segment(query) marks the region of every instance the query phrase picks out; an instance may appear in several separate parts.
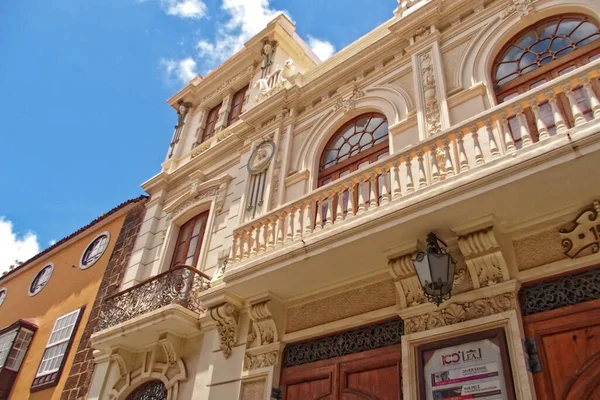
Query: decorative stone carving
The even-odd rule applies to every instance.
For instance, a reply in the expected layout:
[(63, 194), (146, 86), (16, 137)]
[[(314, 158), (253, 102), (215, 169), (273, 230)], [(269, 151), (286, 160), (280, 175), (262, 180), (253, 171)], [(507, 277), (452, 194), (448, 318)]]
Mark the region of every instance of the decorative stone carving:
[(529, 15), (530, 12), (534, 11), (534, 5), (539, 0), (512, 0), (512, 4), (509, 5), (500, 15), (500, 19), (505, 19), (512, 15), (512, 14), (516, 14), (518, 18)]
[(341, 97), (334, 103), (333, 107), (333, 111), (336, 112), (342, 109), (344, 113), (348, 112), (354, 109), (356, 105), (356, 101), (361, 98), (365, 95), (363, 90), (359, 88), (355, 88), (348, 97)]
[(249, 345), (254, 344), (257, 346), (262, 346), (273, 343), (279, 340), (276, 323), (273, 319), (273, 315), (269, 307), (271, 301), (269, 300), (253, 305), (252, 305), (249, 311), (249, 316), (252, 322), (252, 329), (256, 338), (253, 342), (249, 342)]
[(209, 140), (198, 145), (195, 148), (191, 155), (191, 159), (195, 158), (203, 153), (209, 149), (211, 145), (212, 141)]
[(231, 303), (225, 303), (221, 305), (210, 309), (210, 317), (216, 322), (219, 335), (220, 347), (223, 352), (225, 358), (228, 358), (231, 354), (233, 345), (235, 347), (238, 319), (238, 311)]
[(402, 293), (404, 297), (403, 301), (405, 305), (404, 307), (409, 307), (414, 306), (425, 303), (426, 300), (424, 296), (422, 288), (418, 279), (416, 275), (409, 278), (405, 279), (400, 282)]
[(224, 204), (228, 185), (232, 178), (228, 174), (218, 179), (201, 183), (197, 180), (191, 185), (189, 198), (177, 205), (172, 209), (173, 205), (166, 207), (167, 210), (172, 208), (168, 215), (166, 219), (170, 220), (177, 217), (203, 200), (215, 196), (215, 211), (218, 213), (222, 211)]
[(493, 228), (487, 228), (458, 238), (458, 246), (464, 257), (472, 279), (474, 288), (489, 286), (509, 279), (509, 274), (506, 261), (496, 238)]
[(417, 29), (414, 34), (414, 38), (415, 42), (420, 40), (431, 34), (431, 29), (432, 28), (423, 26)]
[(265, 171), (268, 167), (275, 153), (275, 143), (269, 140), (259, 144), (254, 150), (250, 156), (248, 162), (247, 167), (250, 174), (254, 175), (259, 174)]
[(115, 362), (117, 364), (119, 371), (119, 375), (124, 378), (130, 371), (130, 367), (133, 356), (131, 353), (122, 349), (114, 350), (113, 351), (110, 356), (111, 361)]
[(246, 354), (244, 362), (244, 370), (248, 371), (260, 368), (268, 367), (273, 366), (278, 362), (278, 351), (274, 351), (255, 355), (250, 355)]
[(266, 70), (272, 64), (272, 60), (277, 46), (278, 45), (277, 41), (270, 41), (267, 37), (261, 41), (263, 45), (261, 50), (262, 64), (261, 69)]
[(515, 293), (505, 293), (494, 297), (475, 300), (471, 302), (457, 303), (450, 304), (446, 308), (406, 319), (405, 324), (406, 333), (414, 333), (445, 326), (473, 319), (487, 316), (517, 308), (517, 302)]
[(183, 126), (186, 117), (189, 111), (192, 106), (192, 103), (188, 102), (184, 102), (183, 100), (179, 100), (178, 103), (178, 107), (177, 111), (178, 121), (176, 127), (180, 127)]
[(588, 248), (590, 253), (598, 253), (600, 250), (600, 220), (598, 216), (600, 212), (600, 201), (596, 200), (591, 206), (581, 212), (572, 223), (571, 228), (563, 228), (559, 230), (562, 241), (562, 245), (564, 249), (564, 255), (572, 259), (576, 258), (582, 254), (588, 254), (584, 252)]
[(179, 358), (179, 343), (177, 343), (178, 339), (169, 334), (162, 334), (158, 342), (166, 356), (168, 365), (172, 365), (175, 364)]
[(542, 282), (532, 286), (521, 288), (520, 295), (521, 308), (523, 315), (529, 315), (541, 312), (553, 310), (557, 308), (573, 305), (592, 300), (600, 299), (600, 268), (594, 268), (581, 273), (563, 276), (555, 280), (546, 282)]
[(226, 267), (229, 262), (230, 247), (219, 251), (218, 255), (217, 268), (215, 275), (212, 281), (222, 279), (224, 275), (226, 268)]
[(419, 57), (421, 68), (421, 75), (422, 79), (425, 110), (425, 120), (429, 136), (435, 135), (441, 131), (441, 113), (439, 104), (437, 98), (437, 94), (436, 81), (434, 72), (433, 57), (432, 51), (428, 51), (420, 55)]
[(398, 319), (383, 323), (360, 328), (312, 340), (307, 342), (290, 344), (285, 347), (282, 363), (284, 367), (294, 366), (365, 351), (372, 350), (392, 345), (401, 343), (401, 339), (404, 332), (404, 324), (402, 320)]
[(287, 83), (289, 82), (289, 78), (295, 74), (295, 66), (293, 60), (289, 59), (285, 61), (283, 68), (280, 64), (276, 67), (275, 71), (267, 76), (257, 80), (254, 87), (259, 89), (257, 96), (255, 98), (256, 103), (260, 102), (270, 97), (285, 88)]

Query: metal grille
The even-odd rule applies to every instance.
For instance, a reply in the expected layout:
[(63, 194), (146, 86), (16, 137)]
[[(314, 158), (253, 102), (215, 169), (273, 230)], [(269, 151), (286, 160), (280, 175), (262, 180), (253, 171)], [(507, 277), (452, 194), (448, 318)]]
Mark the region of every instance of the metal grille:
[(306, 342), (287, 345), (284, 351), (283, 362), (283, 367), (289, 367), (347, 355), (380, 348), (401, 343), (401, 338), (404, 333), (403, 320), (394, 320), (385, 323), (374, 325), (340, 333)]
[(592, 300), (600, 299), (600, 268), (595, 268), (578, 274), (564, 276), (553, 281), (544, 282), (528, 287), (522, 288), (520, 292), (520, 300), (523, 315), (529, 315), (541, 312), (553, 310), (562, 307), (573, 305)]
[(144, 384), (139, 387), (127, 397), (127, 400), (167, 400), (167, 390), (164, 384), (160, 381), (151, 381)]

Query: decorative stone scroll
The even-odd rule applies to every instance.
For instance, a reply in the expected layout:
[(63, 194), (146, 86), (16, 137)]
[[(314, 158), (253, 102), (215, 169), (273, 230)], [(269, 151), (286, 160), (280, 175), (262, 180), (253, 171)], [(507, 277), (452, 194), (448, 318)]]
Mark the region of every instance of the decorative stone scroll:
[(494, 232), (494, 228), (488, 228), (459, 237), (458, 244), (460, 250), (464, 257), (472, 279), (474, 288), (489, 286), (509, 279), (509, 274), (506, 261)]
[(572, 259), (584, 254), (589, 254), (584, 250), (589, 249), (589, 253), (598, 253), (600, 250), (600, 220), (598, 216), (600, 212), (600, 201), (596, 200), (590, 207), (584, 210), (575, 218), (570, 228), (563, 228), (559, 230), (565, 255)]
[(500, 19), (506, 19), (513, 14), (515, 14), (520, 18), (527, 15), (533, 11), (534, 11), (534, 5), (539, 0), (512, 0), (512, 4), (507, 7), (500, 15)]
[(223, 352), (225, 358), (231, 357), (232, 349), (235, 346), (238, 321), (238, 311), (231, 303), (225, 303), (210, 310), (210, 317), (216, 322), (219, 335), (220, 347)]
[(517, 308), (517, 301), (515, 293), (505, 293), (494, 297), (475, 300), (470, 302), (458, 303), (452, 303), (445, 308), (440, 310), (433, 311), (429, 313), (409, 318), (405, 320), (405, 329), (407, 334), (413, 333), (450, 325), (465, 321), (487, 316)]
[(342, 356), (380, 348), (401, 343), (401, 339), (404, 332), (404, 325), (403, 321), (398, 319), (345, 332), (340, 333), (306, 342), (291, 344), (285, 347), (282, 363), (284, 367), (294, 366)]
[(269, 307), (271, 300), (268, 300), (251, 306), (249, 312), (249, 316), (252, 322), (252, 334), (253, 341), (248, 341), (249, 347), (256, 346), (262, 346), (274, 343), (279, 340), (278, 335), (277, 327), (273, 317), (273, 315)]
[(522, 288), (520, 292), (520, 299), (522, 314), (529, 315), (541, 312), (548, 311), (593, 300), (600, 299), (600, 268), (594, 268), (581, 273), (564, 276), (552, 281), (542, 282), (532, 286)]

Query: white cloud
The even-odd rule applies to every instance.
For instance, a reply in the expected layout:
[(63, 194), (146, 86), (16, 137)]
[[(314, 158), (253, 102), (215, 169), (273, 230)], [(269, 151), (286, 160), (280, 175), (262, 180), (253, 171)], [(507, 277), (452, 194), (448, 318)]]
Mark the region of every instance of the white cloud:
[(330, 57), (335, 53), (335, 47), (330, 42), (313, 37), (309, 35), (308, 38), (308, 44), (319, 58), (320, 60), (324, 61)]
[(190, 57), (182, 59), (178, 60), (167, 60), (165, 59), (161, 60), (161, 65), (165, 70), (168, 78), (170, 79), (174, 77), (181, 81), (183, 83), (187, 83), (197, 75), (197, 62)]
[(22, 236), (18, 236), (14, 229), (12, 222), (7, 220), (3, 217), (0, 217), (0, 273), (9, 269), (9, 266), (15, 264), (15, 260), (24, 261), (32, 257), (40, 251), (40, 249), (37, 237), (33, 232), (28, 232)]
[(166, 10), (167, 14), (184, 18), (198, 19), (204, 17), (207, 9), (202, 0), (161, 0), (161, 4)]
[(208, 62), (208, 66), (213, 66), (220, 63), (228, 58), (243, 47), (243, 44), (260, 31), (266, 27), (267, 23), (274, 19), (278, 15), (285, 12), (270, 7), (269, 0), (223, 0), (221, 8), (224, 11), (228, 18), (225, 24), (218, 29), (214, 41), (200, 40), (197, 44), (197, 49), (200, 56), (206, 58)]
[(57, 241), (53, 239), (49, 241), (49, 246), (52, 246), (57, 243)]

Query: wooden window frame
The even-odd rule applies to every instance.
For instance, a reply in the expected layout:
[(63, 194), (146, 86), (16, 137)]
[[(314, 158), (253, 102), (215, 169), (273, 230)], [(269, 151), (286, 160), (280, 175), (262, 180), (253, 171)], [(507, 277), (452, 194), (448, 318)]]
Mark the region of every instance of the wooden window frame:
[(216, 125), (218, 121), (219, 117), (219, 113), (223, 103), (219, 103), (218, 105), (214, 107), (208, 112), (205, 126), (203, 130), (202, 138), (201, 142), (205, 142), (214, 136), (216, 129)]
[(177, 260), (177, 256), (180, 244), (185, 246), (185, 250), (183, 254), (187, 255), (193, 236), (191, 236), (184, 242), (180, 242), (181, 235), (187, 226), (192, 225), (192, 234), (193, 232), (193, 227), (198, 220), (204, 218), (204, 226), (198, 234), (198, 239), (195, 251), (192, 265), (188, 265), (196, 269), (202, 247), (209, 221), (209, 214), (210, 210), (208, 210), (198, 214), (180, 226), (173, 250), (169, 270), (181, 265), (187, 265)]
[[(60, 379), (76, 335), (86, 307), (84, 306), (80, 308), (69, 312), (58, 317), (55, 321), (55, 323), (48, 339), (48, 342), (43, 353), (30, 389), (32, 393), (56, 386)], [(49, 346), (50, 339), (55, 330), (57, 321), (62, 318), (67, 316), (75, 312), (79, 312), (72, 329), (71, 334), (67, 342), (67, 346), (64, 353), (60, 364), (57, 370), (39, 375), (39, 370), (44, 360), (44, 357), (48, 349), (57, 345), (56, 343)]]
[(247, 85), (241, 89), (234, 94), (232, 100), (227, 122), (227, 126), (231, 125), (237, 121), (242, 113), (242, 110), (244, 105), (244, 101), (249, 85)]

